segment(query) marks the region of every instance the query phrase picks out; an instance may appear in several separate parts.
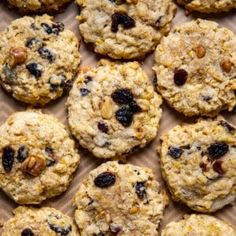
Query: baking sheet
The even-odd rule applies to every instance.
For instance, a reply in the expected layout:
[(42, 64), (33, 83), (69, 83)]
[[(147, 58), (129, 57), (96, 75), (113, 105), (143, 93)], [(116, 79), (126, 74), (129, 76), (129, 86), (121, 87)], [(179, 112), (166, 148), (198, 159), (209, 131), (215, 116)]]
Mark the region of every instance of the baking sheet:
[[(177, 124), (181, 122), (188, 122), (190, 119), (185, 117), (171, 109), (165, 104), (163, 104), (163, 115), (161, 121), (160, 130), (157, 138), (146, 148), (128, 158), (126, 162), (151, 168), (162, 185), (165, 188), (164, 184), (161, 178), (156, 148), (159, 143), (159, 136), (164, 133)], [(96, 159), (85, 150), (80, 149), (81, 159), (81, 163), (67, 192), (60, 196), (43, 202), (42, 206), (49, 206), (54, 207), (71, 216), (73, 216), (72, 198), (76, 192), (81, 179), (91, 170), (95, 168), (102, 162)], [(236, 33), (236, 11), (215, 16), (211, 15), (206, 17), (206, 15), (196, 14), (189, 16), (185, 16), (183, 8), (178, 8), (176, 16), (173, 22), (172, 27), (185, 21), (189, 21), (193, 18), (200, 17), (217, 21), (221, 25), (227, 27)], [(13, 112), (26, 109), (26, 106), (19, 103), (14, 100), (0, 88), (0, 125)], [(77, 21), (75, 18), (78, 13), (78, 7), (72, 2), (65, 10), (64, 12), (57, 15), (56, 20), (65, 22), (66, 28), (72, 30), (80, 39)], [(167, 224), (168, 222), (180, 219), (185, 213), (191, 213), (191, 210), (179, 204), (171, 202), (165, 212), (163, 221), (161, 223), (161, 228)], [(0, 224), (8, 219), (12, 216), (11, 212), (17, 205), (2, 192), (0, 190)], [(66, 112), (65, 105), (66, 97), (64, 97), (47, 106), (43, 110), (47, 113), (52, 113), (64, 123), (66, 124)], [(0, 30), (5, 29), (12, 20), (21, 16), (16, 11), (10, 10), (7, 7), (5, 1), (0, 0)], [(82, 41), (80, 49), (82, 57), (82, 61), (81, 66), (89, 65), (90, 66), (95, 65), (99, 59), (99, 55), (94, 54)], [(236, 203), (235, 205), (226, 207), (215, 214), (218, 217), (232, 224), (236, 227), (236, 222), (235, 218), (236, 212)], [(149, 55), (142, 64), (151, 79), (154, 75), (152, 71), (153, 59), (153, 55)], [(223, 113), (227, 120), (236, 125), (236, 112), (232, 113)]]

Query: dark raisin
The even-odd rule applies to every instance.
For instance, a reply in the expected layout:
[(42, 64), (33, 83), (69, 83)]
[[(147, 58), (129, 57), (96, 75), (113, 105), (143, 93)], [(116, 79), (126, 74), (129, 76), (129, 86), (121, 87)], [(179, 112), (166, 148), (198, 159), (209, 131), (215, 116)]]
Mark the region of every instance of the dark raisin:
[(21, 233), (21, 236), (34, 236), (34, 235), (33, 231), (29, 228), (24, 229)]
[(28, 148), (24, 145), (22, 145), (18, 150), (17, 155), (17, 159), (19, 162), (23, 162), (27, 157), (28, 155)]
[(116, 114), (116, 119), (125, 127), (126, 127), (130, 126), (133, 120), (133, 113), (130, 108), (129, 106), (122, 106), (121, 108), (116, 111), (115, 116)]
[(224, 171), (222, 167), (222, 161), (216, 161), (213, 165), (213, 170), (219, 174), (222, 175), (224, 174)]
[(5, 64), (3, 67), (3, 72), (6, 77), (6, 78), (8, 81), (8, 83), (12, 83), (16, 78), (16, 74), (9, 66)]
[(213, 144), (207, 149), (208, 154), (211, 159), (216, 159), (220, 158), (226, 154), (228, 152), (229, 148), (228, 144), (227, 144), (223, 142), (217, 142)]
[(134, 101), (133, 101), (129, 104), (130, 110), (131, 112), (136, 113), (143, 111), (142, 110), (140, 106)]
[(85, 96), (89, 94), (90, 92), (91, 91), (85, 88), (80, 88), (80, 92), (81, 96)]
[(102, 122), (98, 122), (98, 125), (97, 126), (100, 131), (104, 133), (108, 133), (109, 129), (106, 123)]
[(65, 87), (65, 83), (66, 77), (62, 74), (60, 75), (52, 75), (49, 79), (50, 89), (51, 91), (55, 91), (59, 88), (63, 88)]
[(188, 76), (187, 70), (186, 72), (184, 69), (176, 69), (174, 72), (174, 81), (177, 86), (182, 86), (186, 83)]
[(54, 149), (50, 147), (46, 147), (45, 150), (45, 151), (47, 155), (50, 159), (47, 159), (47, 166), (51, 166), (55, 164), (56, 162), (56, 158), (55, 154)]
[(53, 62), (55, 60), (55, 56), (49, 49), (42, 47), (38, 49), (38, 53), (40, 54), (41, 58), (46, 59), (50, 62)]
[(135, 191), (138, 196), (140, 199), (144, 199), (146, 196), (147, 195), (145, 186), (145, 182), (137, 182), (135, 186)]
[(108, 187), (114, 184), (116, 180), (116, 176), (112, 173), (107, 171), (105, 172), (104, 172), (100, 174), (94, 179), (94, 183), (97, 187), (104, 188)]
[(31, 64), (27, 64), (26, 67), (30, 73), (36, 77), (37, 78), (41, 77), (42, 73), (42, 70), (40, 69), (38, 64), (34, 63), (29, 63)]
[(41, 25), (44, 30), (47, 34), (52, 34), (53, 33), (52, 28), (53, 27), (51, 27), (46, 23), (41, 23)]
[(86, 76), (84, 80), (84, 83), (87, 84), (92, 81), (92, 77), (90, 76)]
[(236, 129), (228, 123), (226, 121), (222, 120), (218, 123), (223, 127), (229, 132), (234, 132)]
[(52, 29), (53, 33), (57, 35), (61, 32), (64, 31), (64, 24), (61, 22), (56, 22), (56, 23), (52, 25)]
[(71, 232), (72, 228), (71, 224), (69, 227), (63, 228), (60, 226), (56, 224), (52, 224), (48, 223), (49, 226), (51, 230), (52, 230), (58, 234), (62, 236), (66, 236), (67, 235)]
[(110, 224), (109, 227), (110, 232), (113, 234), (117, 234), (121, 231), (121, 227), (118, 225), (114, 224)]
[(117, 32), (118, 30), (118, 26), (121, 25), (122, 25), (124, 29), (129, 29), (135, 27), (135, 23), (134, 19), (133, 19), (126, 14), (125, 13), (117, 12), (112, 15), (112, 20), (111, 31), (113, 32)]
[(10, 172), (12, 169), (14, 162), (14, 158), (15, 152), (10, 146), (6, 146), (8, 147), (3, 148), (2, 160), (2, 164), (4, 169), (6, 172)]
[(205, 172), (207, 171), (207, 165), (205, 163), (201, 162), (200, 165), (200, 167), (204, 173)]
[(120, 105), (126, 104), (130, 104), (133, 100), (133, 95), (129, 89), (125, 88), (123, 89), (118, 89), (113, 92), (111, 96), (114, 102)]
[(27, 39), (27, 40), (25, 44), (25, 46), (31, 49), (35, 46), (33, 45), (36, 45), (40, 43), (40, 40), (36, 38), (31, 38)]
[(172, 158), (176, 159), (180, 158), (184, 151), (180, 148), (175, 147), (171, 146), (173, 147), (169, 147), (168, 152), (168, 156), (169, 154)]

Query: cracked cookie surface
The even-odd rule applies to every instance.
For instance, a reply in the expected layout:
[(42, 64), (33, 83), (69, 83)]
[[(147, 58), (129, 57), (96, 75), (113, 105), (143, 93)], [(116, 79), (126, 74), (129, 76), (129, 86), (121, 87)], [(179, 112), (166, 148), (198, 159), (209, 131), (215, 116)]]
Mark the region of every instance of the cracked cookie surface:
[(177, 0), (178, 3), (184, 5), (186, 9), (192, 11), (196, 11), (204, 13), (212, 13), (223, 12), (228, 11), (234, 8), (236, 8), (236, 0)]
[(106, 236), (115, 234), (116, 235), (134, 235), (139, 236), (158, 235), (158, 227), (161, 219), (162, 219), (164, 209), (168, 201), (166, 194), (162, 192), (159, 183), (154, 178), (153, 172), (149, 169), (144, 167), (140, 167), (128, 164), (118, 164), (118, 162), (113, 161), (103, 164), (89, 173), (82, 182), (75, 196), (74, 203), (76, 206), (75, 219), (80, 231), (81, 235), (91, 236), (94, 235), (102, 235)]
[(162, 36), (169, 32), (170, 28), (170, 24), (175, 13), (176, 8), (170, 0), (122, 0), (102, 0), (98, 1), (90, 0), (77, 0), (77, 2), (81, 8), (81, 12), (78, 18), (80, 31), (86, 43), (90, 43), (93, 44), (95, 52), (117, 59), (131, 59), (143, 57), (149, 52), (155, 49)]
[(70, 2), (70, 0), (26, 0), (28, 1), (22, 0), (8, 0), (8, 1), (12, 6), (16, 7), (21, 11), (25, 13), (29, 13), (30, 12), (34, 13), (53, 12), (60, 10), (65, 4)]
[(162, 142), (160, 150), (160, 161), (163, 177), (165, 179), (174, 200), (182, 202), (194, 210), (201, 212), (213, 212), (224, 207), (226, 205), (233, 203), (236, 197), (236, 175), (235, 171), (236, 165), (236, 128), (221, 117), (220, 116), (215, 119), (200, 120), (194, 124), (187, 124), (179, 125), (170, 130), (167, 134), (162, 137)]
[(10, 116), (0, 128), (0, 186), (6, 194), (20, 204), (37, 204), (48, 198), (59, 195), (66, 190), (79, 163), (80, 158), (74, 146), (74, 141), (70, 138), (68, 133), (65, 128), (57, 119), (50, 115), (43, 114), (38, 111), (29, 110), (24, 112), (17, 112)]
[(15, 20), (0, 34), (1, 38), (0, 45), (0, 82), (4, 89), (8, 91), (15, 99), (34, 105), (44, 105), (50, 101), (62, 96), (63, 92), (68, 88), (77, 72), (80, 60), (79, 43), (73, 32), (64, 29), (64, 23), (54, 22), (52, 17), (45, 15), (42, 16), (30, 17), (25, 17)]
[(92, 152), (96, 157), (103, 158), (115, 158), (127, 155), (135, 150), (144, 146), (156, 137), (162, 112), (160, 106), (162, 102), (161, 97), (155, 92), (152, 84), (147, 75), (137, 62), (123, 63), (114, 63), (103, 60), (94, 68), (84, 73), (80, 73), (75, 81), (67, 102), (68, 110), (68, 119), (71, 131), (78, 140), (82, 146)]
[(181, 220), (177, 222), (172, 222), (167, 225), (162, 231), (161, 236), (187, 236), (191, 235), (206, 236), (212, 236), (216, 235), (221, 236), (236, 236), (236, 230), (231, 226), (225, 222), (212, 216), (204, 215), (197, 215), (194, 214), (190, 215), (186, 215), (183, 220)]
[(2, 236), (40, 236), (38, 235), (47, 236), (79, 236), (77, 229), (72, 219), (68, 216), (59, 211), (53, 208), (45, 207), (40, 208), (24, 207), (19, 207), (13, 210), (13, 214), (15, 215), (4, 224), (3, 229)]
[(170, 106), (187, 116), (201, 115), (208, 116), (215, 116), (222, 110), (232, 111), (236, 104), (236, 38), (233, 32), (225, 28), (221, 27), (216, 23), (211, 21), (197, 19), (193, 21), (185, 23), (176, 27), (172, 33), (162, 39), (156, 50), (155, 57), (155, 64), (154, 68), (157, 78), (157, 89)]

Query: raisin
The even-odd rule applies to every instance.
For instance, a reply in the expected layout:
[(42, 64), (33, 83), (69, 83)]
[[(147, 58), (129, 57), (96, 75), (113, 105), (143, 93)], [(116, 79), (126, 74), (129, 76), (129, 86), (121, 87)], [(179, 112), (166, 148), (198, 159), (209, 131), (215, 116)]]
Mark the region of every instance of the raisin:
[(125, 88), (123, 89), (118, 89), (113, 92), (111, 96), (114, 102), (120, 105), (125, 104), (130, 104), (133, 100), (133, 95), (129, 89)]
[(47, 159), (46, 164), (47, 162), (47, 166), (51, 166), (55, 164), (56, 162), (56, 156), (53, 148), (49, 147), (47, 147), (46, 146), (45, 151), (49, 158), (50, 156), (50, 159)]
[(47, 34), (52, 34), (53, 33), (52, 28), (53, 27), (51, 27), (46, 23), (41, 23), (41, 25), (44, 30)]
[(3, 72), (6, 77), (6, 78), (10, 84), (11, 83), (16, 79), (16, 74), (9, 66), (5, 64), (3, 67)]
[(117, 12), (112, 15), (112, 20), (111, 31), (115, 33), (116, 32), (118, 31), (118, 26), (121, 25), (122, 25), (124, 29), (129, 29), (135, 27), (135, 23), (134, 19), (133, 19), (126, 14), (125, 13)]
[(8, 147), (3, 148), (2, 160), (2, 164), (4, 169), (6, 172), (10, 172), (12, 169), (14, 162), (14, 158), (15, 152), (10, 146), (6, 146)]
[(121, 231), (121, 227), (119, 225), (111, 224), (110, 223), (109, 228), (110, 232), (113, 234), (117, 234)]
[(107, 171), (105, 172), (104, 172), (100, 174), (94, 179), (94, 183), (97, 187), (104, 188), (108, 187), (114, 184), (116, 180), (116, 176), (112, 173)]
[(222, 164), (224, 162), (220, 161), (216, 161), (213, 165), (213, 170), (219, 174), (222, 175), (224, 174), (224, 169), (223, 171)]
[(182, 86), (186, 83), (188, 76), (187, 70), (186, 72), (184, 69), (178, 69), (174, 71), (174, 81), (177, 86)]
[(228, 144), (227, 144), (223, 142), (217, 142), (213, 144), (207, 149), (208, 154), (211, 159), (216, 159), (220, 158), (226, 154), (228, 152), (229, 148)]
[(97, 126), (100, 131), (104, 133), (108, 133), (109, 129), (106, 123), (102, 122), (98, 122), (98, 125)]
[(22, 145), (18, 150), (17, 156), (17, 160), (20, 162), (22, 162), (27, 158), (28, 154), (28, 148), (24, 145)]
[(90, 92), (91, 91), (85, 88), (81, 88), (80, 91), (81, 96), (85, 96), (89, 94)]
[(92, 77), (90, 76), (86, 76), (84, 80), (84, 83), (87, 84), (92, 81)]
[(137, 182), (135, 186), (135, 191), (138, 196), (140, 199), (144, 199), (147, 195), (145, 186), (145, 182)]
[(129, 106), (124, 106), (122, 107), (116, 111), (115, 115), (117, 120), (125, 127), (126, 127), (130, 126), (133, 120), (133, 113), (130, 108)]
[(40, 54), (41, 58), (46, 59), (50, 62), (53, 62), (55, 60), (55, 56), (52, 52), (51, 53), (49, 49), (42, 47), (38, 49), (38, 53)]
[(46, 23), (42, 23), (41, 25), (44, 30), (47, 34), (55, 34), (57, 35), (64, 30), (64, 24), (62, 23), (57, 22), (57, 23), (51, 25), (53, 26), (50, 26)]
[(133, 101), (129, 104), (130, 110), (131, 112), (136, 113), (143, 111), (142, 110), (140, 106), (134, 101)]
[(176, 159), (180, 158), (184, 151), (180, 148), (175, 147), (171, 146), (173, 147), (169, 147), (168, 154), (169, 155), (173, 158)]
[(55, 91), (59, 88), (64, 88), (65, 84), (66, 77), (62, 74), (60, 75), (52, 75), (49, 79), (50, 88), (52, 88), (49, 90), (53, 91)]
[(29, 228), (24, 229), (21, 233), (21, 236), (34, 236), (34, 235), (33, 231)]
[(71, 224), (70, 226), (66, 228), (62, 228), (62, 227), (56, 224), (52, 224), (48, 223), (51, 230), (52, 230), (58, 234), (62, 235), (60, 236), (65, 236), (69, 234), (71, 232), (72, 228)]
[(42, 73), (42, 70), (40, 69), (38, 64), (34, 63), (29, 63), (31, 64), (27, 64), (26, 67), (30, 73), (36, 77), (37, 78), (41, 77)]
[(234, 132), (236, 129), (228, 123), (226, 121), (222, 120), (218, 123), (223, 127), (229, 132)]
[(27, 39), (27, 40), (25, 44), (25, 46), (31, 49), (35, 46), (33, 45), (36, 45), (40, 43), (40, 40), (36, 38), (31, 38)]

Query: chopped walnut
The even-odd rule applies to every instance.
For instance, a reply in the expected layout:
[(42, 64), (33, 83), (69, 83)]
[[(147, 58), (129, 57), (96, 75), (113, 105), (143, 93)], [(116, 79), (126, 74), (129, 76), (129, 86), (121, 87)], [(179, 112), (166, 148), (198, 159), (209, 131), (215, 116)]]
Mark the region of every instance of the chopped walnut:
[(9, 62), (8, 62), (10, 67), (16, 67), (14, 66), (22, 64), (26, 61), (27, 57), (27, 49), (24, 47), (15, 47), (11, 49), (10, 52), (9, 58)]
[(198, 47), (194, 47), (196, 48), (194, 49), (198, 58), (203, 58), (205, 55), (206, 54), (206, 50), (204, 46), (200, 45), (196, 46)]

